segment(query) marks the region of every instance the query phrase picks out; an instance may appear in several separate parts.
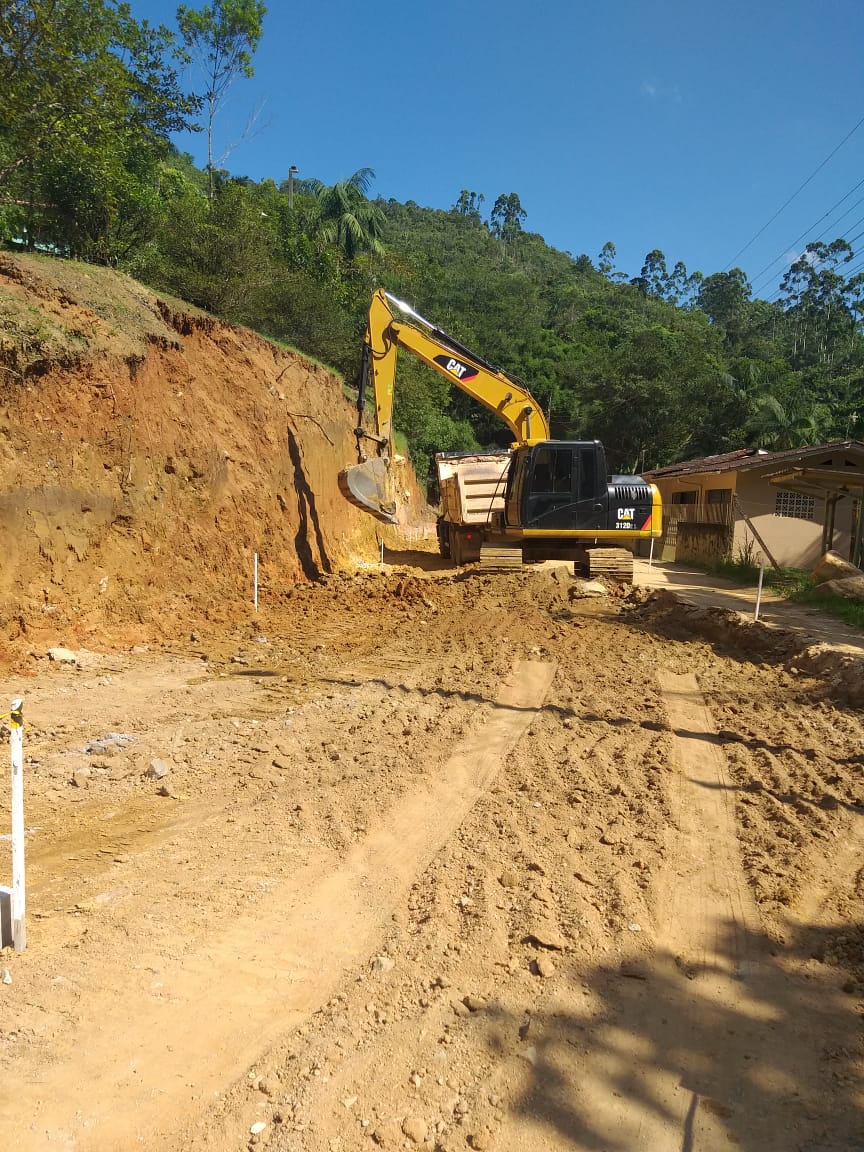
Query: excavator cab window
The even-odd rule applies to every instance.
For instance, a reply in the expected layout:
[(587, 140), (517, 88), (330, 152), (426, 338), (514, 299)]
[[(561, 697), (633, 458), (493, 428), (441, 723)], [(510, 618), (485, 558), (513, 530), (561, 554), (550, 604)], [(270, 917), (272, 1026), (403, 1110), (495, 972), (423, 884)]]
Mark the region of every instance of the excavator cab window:
[(574, 503), (574, 455), (570, 447), (547, 445), (539, 445), (534, 449), (527, 495), (527, 508), (526, 525), (543, 527), (555, 520), (556, 525), (561, 511)]
[(517, 450), (514, 454), (508, 476), (505, 504), (505, 524), (518, 527), (522, 522), (522, 502), (525, 479), (532, 454), (529, 449), (523, 448)]
[(533, 494), (571, 495), (573, 490), (573, 455), (570, 449), (543, 447), (538, 449), (535, 456), (532, 489)]
[(597, 450), (594, 445), (581, 446), (576, 450), (577, 462), (579, 469), (579, 479), (576, 489), (579, 500), (592, 500), (600, 496), (605, 485), (604, 478), (600, 473), (605, 467), (605, 460), (601, 469), (598, 469)]

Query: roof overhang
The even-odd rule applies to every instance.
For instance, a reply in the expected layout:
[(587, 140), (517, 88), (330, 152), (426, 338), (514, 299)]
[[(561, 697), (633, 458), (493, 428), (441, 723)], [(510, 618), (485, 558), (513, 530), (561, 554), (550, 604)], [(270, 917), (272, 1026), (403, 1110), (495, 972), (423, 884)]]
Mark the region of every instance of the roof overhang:
[(864, 467), (853, 469), (811, 468), (799, 466), (766, 476), (770, 483), (780, 488), (820, 498), (827, 498), (831, 496), (857, 495), (864, 492)]

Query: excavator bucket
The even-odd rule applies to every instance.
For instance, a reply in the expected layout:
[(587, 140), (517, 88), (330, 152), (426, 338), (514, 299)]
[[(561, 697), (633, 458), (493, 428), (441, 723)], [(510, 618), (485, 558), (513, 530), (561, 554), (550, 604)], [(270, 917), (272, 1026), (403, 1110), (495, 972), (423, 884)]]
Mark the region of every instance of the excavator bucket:
[(386, 460), (381, 457), (374, 457), (360, 464), (345, 468), (339, 475), (339, 487), (349, 501), (384, 522), (396, 524), (396, 504), (388, 495), (388, 469)]

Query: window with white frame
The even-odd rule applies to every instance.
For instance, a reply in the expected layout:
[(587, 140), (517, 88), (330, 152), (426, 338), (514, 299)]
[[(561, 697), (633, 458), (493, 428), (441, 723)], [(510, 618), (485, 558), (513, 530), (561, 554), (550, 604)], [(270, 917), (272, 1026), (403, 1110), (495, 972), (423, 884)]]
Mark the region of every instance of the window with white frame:
[(775, 502), (775, 515), (781, 517), (797, 518), (810, 521), (814, 520), (815, 502), (814, 497), (791, 491), (780, 490), (776, 493)]

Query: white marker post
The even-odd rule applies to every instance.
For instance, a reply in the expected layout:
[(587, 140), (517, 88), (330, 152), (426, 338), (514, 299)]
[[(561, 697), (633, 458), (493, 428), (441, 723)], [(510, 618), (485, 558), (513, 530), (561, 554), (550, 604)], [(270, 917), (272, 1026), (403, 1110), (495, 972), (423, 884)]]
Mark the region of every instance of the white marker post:
[(756, 604), (754, 614), (754, 621), (758, 621), (760, 612), (761, 601), (765, 564), (764, 557), (761, 557)]
[(23, 700), (15, 699), (11, 703), (10, 716), (12, 850), (13, 893), (12, 898), (12, 927), (13, 945), (16, 952), (22, 952), (26, 946), (25, 903), (25, 843), (23, 777)]
[(253, 566), (254, 574), (253, 578), (254, 588), (254, 609), (256, 613), (258, 609), (258, 555), (256, 551), (254, 554)]

